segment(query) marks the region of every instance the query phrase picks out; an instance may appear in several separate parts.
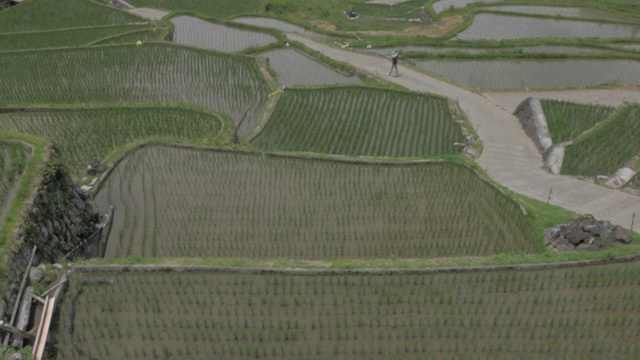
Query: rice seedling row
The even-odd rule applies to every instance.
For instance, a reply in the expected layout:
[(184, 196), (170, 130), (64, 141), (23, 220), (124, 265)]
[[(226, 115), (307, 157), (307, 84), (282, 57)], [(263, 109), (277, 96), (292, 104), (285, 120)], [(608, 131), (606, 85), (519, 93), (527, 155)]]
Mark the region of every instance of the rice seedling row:
[(362, 82), (357, 76), (347, 76), (312, 58), (292, 48), (284, 48), (259, 54), (262, 57), (268, 59), (269, 66), (275, 70), (278, 82), (282, 85), (291, 86), (300, 85), (304, 86), (323, 85), (352, 84), (362, 84)]
[(95, 358), (133, 358), (246, 359), (251, 358), (280, 359), (312, 358), (317, 359), (464, 358), (537, 358), (554, 357), (592, 359), (607, 357), (630, 359), (640, 357), (640, 294), (635, 290), (640, 284), (640, 265), (636, 262), (594, 267), (528, 271), (506, 271), (439, 274), (347, 275), (250, 274), (217, 272), (73, 273), (69, 294), (61, 305), (60, 327), (57, 335), (60, 345), (58, 359)]
[(614, 112), (615, 108), (598, 105), (587, 105), (574, 103), (565, 101), (547, 100), (541, 100), (542, 105), (554, 143), (558, 143), (577, 139), (586, 131), (607, 118)]
[[(148, 138), (163, 138), (175, 141), (184, 141), (211, 144), (221, 133), (224, 121), (216, 114), (172, 107), (127, 107), (118, 108), (34, 109), (27, 111), (6, 112), (0, 113), (0, 129), (21, 133), (26, 133), (50, 139), (58, 148), (73, 177), (78, 179), (84, 175), (84, 171), (92, 158), (96, 157), (103, 161), (116, 150), (128, 144)], [(228, 122), (227, 127), (232, 126)]]
[(634, 105), (632, 106), (625, 106), (617, 111), (614, 115), (592, 131), (575, 141), (573, 145), (566, 149), (562, 170), (564, 174), (589, 176), (612, 175), (618, 168), (622, 167), (636, 155), (640, 153), (640, 106)]
[(87, 45), (101, 39), (141, 30), (148, 29), (149, 25), (124, 25), (118, 26), (99, 27), (83, 29), (75, 29), (56, 31), (33, 32), (13, 34), (0, 34), (0, 51), (26, 50), (35, 49), (67, 47)]
[(240, 133), (252, 128), (260, 104), (268, 92), (267, 85), (254, 59), (246, 57), (218, 54), (164, 44), (146, 44), (140, 47), (132, 46), (108, 46), (92, 48), (60, 50), (48, 52), (37, 51), (17, 54), (6, 53), (0, 55), (3, 65), (0, 69), (1, 86), (0, 93), (3, 102), (11, 104), (56, 103), (63, 104), (76, 103), (140, 103), (147, 102), (186, 103), (225, 113), (238, 122), (249, 106), (257, 90), (257, 97), (243, 124)]
[(182, 44), (229, 53), (238, 52), (251, 47), (261, 47), (277, 41), (277, 38), (271, 35), (253, 31), (242, 30), (236, 29), (221, 25), (212, 23), (190, 16), (178, 16), (171, 19), (175, 28), (173, 41)]
[(478, 14), (474, 17), (473, 24), (454, 38), (464, 40), (500, 40), (530, 38), (638, 38), (640, 31), (640, 26), (581, 21), (547, 19), (519, 16), (511, 16), (491, 14)]
[(32, 0), (0, 12), (0, 33), (9, 33), (63, 29), (112, 25), (123, 25), (148, 22), (147, 20), (124, 11), (92, 1), (82, 0)]
[(103, 39), (92, 44), (93, 45), (117, 45), (128, 44), (132, 45), (140, 41), (144, 44), (151, 42), (160, 41), (165, 40), (166, 32), (150, 29), (152, 30), (146, 30), (136, 31), (125, 33), (115, 36)]
[(514, 61), (504, 60), (479, 61), (446, 61), (440, 60), (416, 61), (416, 65), (425, 70), (453, 80), (465, 85), (483, 89), (494, 89), (498, 90), (511, 89), (552, 89), (589, 87), (610, 84), (640, 84), (640, 62), (628, 60), (586, 60), (579, 60)]
[(260, 149), (275, 149), (289, 151), (304, 151), (357, 156), (396, 157), (421, 157), (456, 153), (454, 142), (462, 142), (462, 134), (460, 126), (454, 122), (449, 112), (447, 100), (443, 98), (421, 94), (360, 87), (343, 87), (337, 88), (287, 90), (282, 96), (268, 122), (260, 134), (251, 143)]
[(504, 252), (530, 253), (544, 250), (534, 238), (528, 220), (515, 203), (480, 179), (468, 168), (451, 163), (394, 166), (351, 164), (333, 161), (315, 161), (267, 156), (181, 149), (153, 146), (141, 149), (130, 155), (116, 167), (96, 196), (98, 207), (103, 213), (113, 204), (115, 215), (106, 250), (106, 257), (191, 257), (196, 256), (309, 259), (365, 258), (387, 258), (391, 256), (414, 258), (473, 255), (478, 256)]

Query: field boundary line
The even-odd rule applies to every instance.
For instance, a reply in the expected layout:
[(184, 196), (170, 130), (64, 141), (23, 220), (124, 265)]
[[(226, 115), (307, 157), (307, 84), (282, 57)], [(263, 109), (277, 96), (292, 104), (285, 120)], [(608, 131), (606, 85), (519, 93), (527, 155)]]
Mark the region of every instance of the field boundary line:
[(87, 26), (68, 28), (62, 28), (47, 30), (24, 31), (22, 32), (10, 32), (0, 33), (0, 35), (23, 35), (45, 33), (51, 33), (69, 31), (79, 30), (98, 29), (104, 29), (122, 27), (131, 26), (148, 25), (152, 22), (135, 22), (133, 23), (115, 24), (109, 25), (91, 26)]
[(329, 269), (278, 268), (238, 267), (194, 265), (72, 265), (72, 271), (91, 273), (161, 272), (198, 272), (231, 273), (261, 275), (280, 274), (318, 276), (349, 275), (407, 275), (484, 272), (515, 270), (527, 271), (584, 267), (635, 262), (640, 260), (640, 254), (619, 257), (602, 259), (584, 260), (550, 263), (497, 265), (444, 267), (428, 268), (413, 268), (409, 269), (397, 268)]

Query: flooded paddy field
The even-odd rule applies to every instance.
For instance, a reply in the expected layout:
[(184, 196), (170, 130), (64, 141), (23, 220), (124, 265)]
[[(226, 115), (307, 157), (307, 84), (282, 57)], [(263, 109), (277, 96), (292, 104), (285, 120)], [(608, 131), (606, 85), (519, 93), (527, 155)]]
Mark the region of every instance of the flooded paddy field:
[(438, 60), (416, 61), (417, 66), (428, 71), (468, 86), (484, 89), (500, 90), (511, 89), (543, 89), (592, 87), (607, 84), (640, 84), (640, 62), (629, 60), (572, 60), (521, 61), (501, 60), (483, 61), (479, 60), (471, 61), (446, 61)]
[(362, 82), (357, 76), (348, 76), (339, 72), (299, 51), (292, 48), (284, 48), (263, 53), (260, 56), (268, 59), (268, 63), (276, 72), (279, 84), (290, 86), (297, 85), (309, 86), (316, 85), (350, 84), (362, 84)]
[(614, 21), (618, 20), (623, 21), (638, 21), (635, 19), (608, 12), (595, 9), (582, 7), (538, 6), (514, 5), (512, 6), (495, 6), (487, 7), (487, 10), (493, 11), (519, 13), (525, 14), (544, 15), (555, 16), (572, 17), (584, 19), (592, 19), (610, 21)]
[(253, 31), (242, 30), (236, 29), (221, 25), (212, 23), (190, 16), (179, 16), (171, 19), (175, 27), (174, 36), (174, 42), (186, 45), (195, 46), (201, 48), (231, 53), (241, 51), (248, 48), (265, 46), (278, 40), (274, 36)]
[(488, 14), (477, 14), (474, 19), (473, 24), (456, 36), (457, 39), (466, 40), (499, 40), (531, 38), (640, 38), (640, 26), (601, 23), (565, 20), (546, 19)]
[(440, 13), (447, 10), (453, 8), (463, 8), (470, 4), (475, 3), (494, 3), (502, 1), (500, 0), (444, 0), (435, 2), (432, 6), (437, 13)]

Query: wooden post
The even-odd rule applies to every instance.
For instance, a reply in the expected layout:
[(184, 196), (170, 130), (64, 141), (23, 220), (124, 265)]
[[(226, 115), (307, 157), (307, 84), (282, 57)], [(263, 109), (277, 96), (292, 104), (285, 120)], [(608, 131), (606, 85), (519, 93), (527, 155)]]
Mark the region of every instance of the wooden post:
[[(24, 289), (29, 276), (30, 271), (32, 264), (37, 248), (37, 246), (34, 246), (32, 253), (24, 274), (23, 278), (14, 307), (10, 321), (8, 325), (13, 327), (18, 310)], [(8, 347), (10, 336), (11, 336), (9, 332), (5, 337), (4, 341), (4, 345)]]
[(56, 297), (51, 298), (47, 297), (43, 311), (41, 320), (37, 330), (36, 338), (33, 349), (32, 354), (34, 360), (41, 360), (43, 355), (47, 340), (48, 334), (50, 327), (51, 319), (53, 315)]

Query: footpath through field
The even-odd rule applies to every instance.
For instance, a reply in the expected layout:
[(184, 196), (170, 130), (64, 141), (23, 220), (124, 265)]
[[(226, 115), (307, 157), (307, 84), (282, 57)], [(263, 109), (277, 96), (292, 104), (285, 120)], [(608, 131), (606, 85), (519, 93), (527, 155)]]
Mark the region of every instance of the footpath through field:
[(484, 148), (478, 162), (494, 180), (515, 192), (546, 202), (551, 194), (549, 202), (581, 214), (592, 214), (599, 219), (604, 219), (627, 228), (631, 226), (633, 213), (639, 215), (636, 224), (640, 222), (640, 197), (603, 187), (570, 177), (550, 174), (542, 169), (542, 158), (532, 142), (525, 134), (516, 118), (497, 104), (489, 97), (466, 90), (416, 71), (400, 66), (400, 77), (387, 76), (391, 65), (390, 60), (375, 56), (352, 52), (318, 43), (311, 39), (301, 35), (288, 33), (288, 37), (324, 54), (336, 60), (342, 61), (412, 90), (437, 94), (456, 100), (471, 122), (477, 129)]

